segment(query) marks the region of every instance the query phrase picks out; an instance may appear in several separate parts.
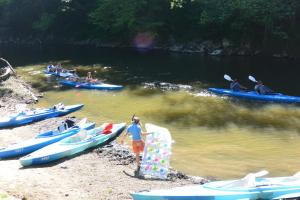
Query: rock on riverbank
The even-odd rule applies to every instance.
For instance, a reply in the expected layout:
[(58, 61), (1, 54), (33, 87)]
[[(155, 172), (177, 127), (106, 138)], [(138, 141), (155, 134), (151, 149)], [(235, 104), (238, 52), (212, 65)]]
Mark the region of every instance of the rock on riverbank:
[(9, 113), (17, 112), (22, 109), (23, 109), (27, 106), (25, 105), (36, 103), (38, 99), (37, 98), (42, 96), (43, 95), (39, 94), (31, 88), (31, 86), (18, 77), (10, 77), (7, 81), (0, 83), (0, 113), (3, 115)]

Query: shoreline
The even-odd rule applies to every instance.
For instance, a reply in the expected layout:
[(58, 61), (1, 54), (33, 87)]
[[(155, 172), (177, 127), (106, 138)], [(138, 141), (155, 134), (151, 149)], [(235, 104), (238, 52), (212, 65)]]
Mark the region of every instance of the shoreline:
[[(112, 144), (99, 148), (83, 152), (82, 154), (45, 165), (34, 167), (22, 168), (17, 159), (10, 159), (0, 160), (0, 166), (1, 170), (0, 179), (0, 188), (9, 195), (8, 198), (27, 199), (37, 200), (44, 199), (96, 199), (131, 199), (130, 192), (138, 191), (147, 189), (168, 188), (185, 185), (194, 184), (200, 184), (208, 181), (200, 177), (188, 176), (182, 173), (172, 169), (169, 174), (169, 180), (164, 180), (140, 179), (133, 177), (135, 167), (134, 158), (130, 148), (114, 142)], [(1, 92), (0, 111), (4, 115), (17, 112), (35, 103), (32, 93), (39, 97), (43, 96), (26, 84), (20, 77), (12, 77), (2, 84)], [(4, 147), (12, 143), (16, 143), (33, 137), (37, 134), (48, 130), (55, 129), (65, 117), (49, 119), (24, 126), (8, 129), (4, 129), (0, 130), (0, 146)]]
[(90, 39), (81, 41), (73, 40), (42, 40), (44, 41), (38, 39), (34, 40), (18, 39), (19, 40), (1, 41), (0, 39), (0, 44), (10, 46), (41, 46), (49, 46), (66, 45), (86, 47), (100, 48), (119, 49), (129, 49), (136, 50), (140, 52), (159, 51), (167, 52), (171, 53), (190, 54), (198, 54), (202, 56), (221, 57), (261, 57), (279, 59), (296, 60), (300, 59), (300, 55), (289, 52), (283, 49), (275, 51), (275, 50), (264, 52), (262, 48), (255, 48), (248, 45), (236, 45), (232, 42), (225, 39), (225, 40), (217, 42), (210, 40), (206, 40), (199, 42), (189, 41), (191, 42), (177, 43), (168, 43), (156, 45), (155, 44), (148, 47), (139, 47), (132, 45), (128, 44), (116, 43), (106, 43), (99, 41), (96, 39)]

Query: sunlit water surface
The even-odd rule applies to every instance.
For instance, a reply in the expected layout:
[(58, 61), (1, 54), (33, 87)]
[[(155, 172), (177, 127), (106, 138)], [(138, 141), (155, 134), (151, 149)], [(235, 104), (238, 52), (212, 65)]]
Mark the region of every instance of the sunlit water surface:
[[(216, 86), (218, 81), (212, 83), (194, 80), (190, 81), (173, 81), (174, 85), (169, 85), (161, 81), (171, 82), (167, 72), (157, 75), (159, 80), (152, 78), (156, 75), (142, 77), (143, 72), (131, 71), (125, 67), (121, 69), (118, 64), (114, 65), (97, 63), (92, 65), (76, 64), (61, 60), (66, 68), (76, 68), (79, 74), (83, 76), (88, 71), (93, 71), (93, 75), (102, 79), (106, 79), (106, 82), (125, 85), (125, 89), (118, 92), (111, 92), (88, 90), (65, 89), (59, 86), (56, 79), (46, 77), (40, 72), (49, 62), (40, 64), (26, 65), (18, 68), (18, 73), (40, 90), (44, 92), (44, 98), (38, 103), (37, 107), (48, 107), (62, 101), (65, 105), (81, 103), (85, 105), (83, 110), (72, 114), (81, 117), (85, 117), (100, 124), (104, 122), (125, 122), (130, 123), (131, 115), (136, 114), (141, 118), (143, 123), (153, 123), (169, 129), (175, 142), (173, 146), (171, 163), (172, 167), (184, 172), (205, 177), (214, 177), (219, 179), (240, 177), (250, 172), (266, 169), (270, 171), (271, 175), (282, 176), (290, 175), (300, 170), (300, 108), (296, 105), (287, 105), (252, 103), (223, 98), (209, 94), (206, 89), (211, 85)], [(297, 94), (296, 89), (291, 92)]]
[[(139, 87), (131, 88), (118, 92), (113, 92), (81, 90), (64, 90), (48, 91), (38, 105), (40, 107), (47, 107), (60, 102), (67, 104), (83, 103), (85, 106), (83, 110), (73, 114), (79, 117), (86, 117), (100, 124), (104, 122), (130, 122), (130, 118), (134, 113), (141, 117), (143, 123), (150, 122), (169, 128), (176, 143), (173, 145), (172, 166), (177, 169), (195, 175), (223, 178), (233, 178), (242, 176), (246, 173), (263, 169), (267, 169), (274, 175), (286, 175), (291, 174), (299, 170), (300, 162), (300, 109), (294, 106), (278, 105), (267, 105), (258, 107), (245, 105), (230, 101), (226, 99), (208, 95), (198, 96), (186, 91), (163, 91)], [(55, 83), (53, 87), (57, 87)]]

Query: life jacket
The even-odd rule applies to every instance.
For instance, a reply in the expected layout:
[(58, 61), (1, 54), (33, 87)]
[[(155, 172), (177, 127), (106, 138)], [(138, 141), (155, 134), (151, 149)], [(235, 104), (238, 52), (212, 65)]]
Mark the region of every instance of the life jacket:
[(240, 84), (237, 82), (232, 82), (230, 85), (230, 89), (232, 89), (234, 91), (240, 91), (241, 89)]

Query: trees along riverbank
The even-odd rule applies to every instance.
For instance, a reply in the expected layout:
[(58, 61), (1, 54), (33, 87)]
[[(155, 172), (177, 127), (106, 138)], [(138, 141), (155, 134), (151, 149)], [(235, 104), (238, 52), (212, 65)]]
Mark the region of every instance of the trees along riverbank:
[(20, 2), (16, 0), (0, 0), (1, 17), (0, 28), (1, 42), (18, 43), (59, 43), (90, 44), (100, 46), (129, 46), (146, 49), (159, 48), (173, 51), (194, 52), (216, 55), (257, 55), (261, 54), (272, 55), (279, 57), (292, 57), (299, 56), (300, 32), (300, 2), (296, 0), (272, 0), (268, 1), (260, 0), (153, 0), (92, 0), (88, 1), (80, 0), (62, 0), (46, 1), (38, 0), (34, 2), (27, 0)]

